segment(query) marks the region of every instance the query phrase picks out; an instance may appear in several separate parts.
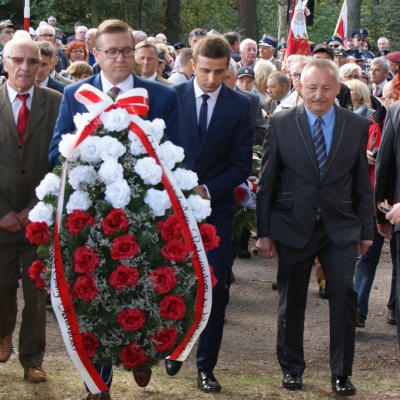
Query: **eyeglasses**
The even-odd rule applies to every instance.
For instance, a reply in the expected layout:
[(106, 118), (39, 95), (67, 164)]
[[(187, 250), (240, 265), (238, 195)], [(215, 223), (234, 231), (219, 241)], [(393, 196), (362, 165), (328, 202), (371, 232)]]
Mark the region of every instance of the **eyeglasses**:
[(71, 50), (70, 54), (71, 53), (76, 54), (85, 54), (85, 51), (83, 50)]
[(33, 66), (38, 65), (40, 61), (39, 59), (32, 58), (24, 59), (26, 58), (18, 57), (11, 57), (7, 56), (7, 58), (12, 60), (14, 64), (20, 65), (24, 63), (25, 60), (27, 60), (27, 62), (29, 66)]
[(341, 46), (337, 44), (336, 44), (330, 44), (329, 46), (332, 48), (337, 48)]
[(202, 35), (200, 36), (206, 35), (206, 32), (202, 31), (194, 31), (192, 32), (191, 32), (189, 36), (195, 36)]
[(39, 37), (43, 37), (52, 38), (56, 36), (53, 34), (41, 34), (37, 36)]
[(3, 31), (5, 32), (1, 32), (1, 34), (10, 35), (16, 34), (15, 33), (15, 31)]
[(119, 53), (120, 55), (122, 52), (123, 57), (128, 58), (134, 57), (135, 49), (133, 48), (116, 49), (104, 50), (97, 48), (98, 51), (103, 52), (105, 53), (107, 58), (111, 59), (115, 59), (119, 57)]

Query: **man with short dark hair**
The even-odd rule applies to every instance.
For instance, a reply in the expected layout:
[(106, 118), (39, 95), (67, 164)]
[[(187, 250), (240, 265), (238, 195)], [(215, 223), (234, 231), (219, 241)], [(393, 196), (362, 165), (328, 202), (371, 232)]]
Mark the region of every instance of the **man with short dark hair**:
[(231, 51), (231, 57), (235, 60), (233, 61), (239, 62), (241, 58), (239, 54), (238, 53), (241, 40), (240, 34), (238, 32), (232, 31), (224, 33), (224, 38), (228, 41)]
[(379, 98), (382, 97), (383, 88), (387, 82), (387, 78), (389, 73), (390, 67), (388, 61), (381, 57), (377, 57), (379, 58), (375, 58), (371, 61), (370, 74), (371, 82), (371, 86), (370, 90), (372, 95)]
[(179, 70), (174, 72), (168, 80), (175, 85), (181, 83), (187, 82), (191, 78), (193, 74), (193, 68), (191, 60), (192, 60), (192, 49), (184, 48), (180, 54), (180, 65)]
[[(196, 75), (188, 82), (175, 86), (178, 99), (180, 128), (177, 141), (184, 148), (185, 154), (184, 162), (187, 168), (197, 173), (199, 184), (195, 189), (200, 196), (211, 201), (212, 214), (207, 220), (217, 228), (217, 235), (221, 238), (219, 248), (208, 252), (207, 256), (218, 282), (213, 289), (212, 295), (213, 299), (209, 320), (199, 339), (197, 352), (198, 386), (203, 392), (219, 392), (221, 388), (213, 373), (218, 357), (223, 331), (225, 309), (228, 299), (227, 277), (236, 206), (234, 189), (245, 181), (251, 168), (253, 134), (250, 99), (223, 85), (230, 59), (230, 48), (228, 42), (222, 36), (210, 35), (198, 42), (193, 49), (193, 67)], [(174, 375), (179, 369), (176, 361), (167, 360), (167, 373)]]
[(270, 98), (265, 104), (264, 108), (268, 116), (274, 112), (277, 106), (290, 95), (290, 83), (289, 79), (286, 74), (279, 71), (270, 74), (267, 80), (267, 88)]

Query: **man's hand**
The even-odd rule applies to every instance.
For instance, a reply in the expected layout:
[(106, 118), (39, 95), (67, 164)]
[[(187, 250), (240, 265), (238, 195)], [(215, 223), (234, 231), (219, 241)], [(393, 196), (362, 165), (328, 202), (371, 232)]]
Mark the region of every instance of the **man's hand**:
[(10, 211), (10, 212), (0, 219), (0, 228), (6, 231), (14, 233), (21, 231), (23, 227), (20, 222), (18, 216), (14, 211)]
[(258, 252), (263, 258), (270, 259), (276, 256), (276, 248), (275, 241), (267, 237), (262, 237), (264, 238), (258, 238), (256, 245)]
[(365, 254), (371, 245), (372, 245), (373, 241), (371, 240), (361, 240), (359, 244), (358, 242), (357, 249), (357, 253), (360, 254)]
[(196, 186), (194, 189), (198, 194), (202, 198), (207, 200), (211, 200), (210, 199), (208, 196), (206, 188), (205, 189), (204, 185), (198, 185), (200, 186)]
[(377, 224), (377, 229), (379, 234), (385, 238), (389, 239), (389, 241), (392, 237), (393, 228), (391, 224), (389, 223), (383, 223), (381, 224)]
[(376, 163), (376, 158), (374, 157), (374, 153), (368, 150), (367, 149), (367, 154), (368, 164), (371, 165), (375, 165)]
[(30, 209), (26, 208), (25, 208), (18, 214), (18, 218), (21, 225), (24, 228), (31, 222), (28, 217), (29, 217), (29, 215)]
[(400, 226), (400, 203), (396, 203), (395, 205), (394, 203), (392, 210), (386, 214), (386, 219), (389, 221), (393, 221), (394, 224), (398, 226), (399, 224)]

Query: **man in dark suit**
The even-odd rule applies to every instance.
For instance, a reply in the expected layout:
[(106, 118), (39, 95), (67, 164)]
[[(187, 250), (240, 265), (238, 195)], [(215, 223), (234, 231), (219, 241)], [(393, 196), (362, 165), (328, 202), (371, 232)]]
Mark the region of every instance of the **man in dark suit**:
[(269, 259), (278, 254), (279, 262), (277, 278), (279, 297), (277, 354), (284, 376), (282, 383), (283, 387), (290, 390), (302, 389), (302, 375), (306, 366), (303, 349), (304, 319), (311, 268), (316, 256), (321, 259), (328, 282), (326, 290), (330, 307), (330, 364), (332, 375), (332, 389), (338, 395), (353, 395), (357, 391), (348, 378), (352, 373), (355, 339), (355, 326), (357, 294), (353, 289), (353, 277), (357, 253), (364, 253), (371, 246), (373, 235), (372, 222), (370, 217), (372, 193), (365, 148), (368, 130), (368, 120), (335, 105), (335, 98), (340, 89), (338, 68), (331, 60), (315, 59), (307, 64), (302, 71), (300, 84), (304, 105), (271, 115), (268, 124), (257, 196), (257, 247), (261, 256)]
[[(87, 112), (86, 107), (75, 99), (74, 95), (77, 89), (84, 83), (90, 84), (106, 93), (114, 86), (118, 87), (121, 94), (133, 88), (145, 88), (148, 92), (150, 109), (147, 117), (151, 120), (158, 118), (164, 119), (166, 126), (166, 134), (172, 141), (177, 133), (177, 111), (176, 94), (173, 88), (140, 78), (132, 73), (135, 64), (134, 49), (134, 41), (129, 27), (121, 21), (111, 20), (102, 22), (96, 33), (94, 53), (97, 61), (101, 68), (101, 73), (93, 76), (69, 86), (65, 89), (59, 115), (49, 153), (50, 165), (55, 166), (58, 162), (58, 145), (61, 140), (61, 135), (72, 132), (76, 129), (73, 120), (74, 114)], [(117, 58), (111, 56), (108, 50), (118, 50)], [(112, 32), (114, 26), (117, 33)]]
[(29, 211), (39, 202), (34, 191), (49, 170), (47, 154), (62, 97), (59, 93), (41, 87), (35, 83), (35, 77), (39, 67), (40, 52), (36, 43), (32, 41), (28, 33), (20, 30), (5, 47), (4, 65), (9, 75), (8, 81), (0, 89), (0, 142), (0, 259), (0, 362), (5, 363), (12, 353), (12, 336), (15, 329), (17, 317), (17, 289), (21, 278), (24, 303), (19, 338), (19, 359), (24, 369), (24, 378), (30, 382), (44, 382), (48, 378), (42, 367), (46, 338), (45, 332), (46, 318), (45, 300), (46, 296), (45, 290), (39, 290), (29, 276), (28, 270), (32, 263), (38, 259), (37, 246), (30, 244), (25, 237), (25, 228), (29, 222)]
[(216, 365), (223, 332), (224, 317), (228, 296), (228, 290), (226, 285), (236, 206), (234, 193), (234, 189), (246, 179), (251, 168), (253, 133), (251, 117), (251, 104), (249, 98), (232, 90), (223, 84), (230, 59), (230, 50), (228, 42), (220, 36), (211, 35), (204, 38), (195, 45), (193, 51), (193, 66), (196, 76), (188, 82), (175, 86), (178, 99), (180, 127), (178, 142), (185, 150), (185, 166), (198, 174), (199, 185), (195, 189), (202, 198), (211, 200), (212, 215), (207, 220), (216, 227), (218, 235), (221, 239), (219, 248), (208, 252), (208, 260), (213, 269), (218, 282), (213, 289), (213, 303), (208, 324), (200, 336), (197, 351), (198, 385), (203, 392), (219, 392), (221, 387), (213, 375), (213, 370)]
[(267, 116), (271, 115), (280, 104), (284, 100), (290, 95), (290, 82), (288, 76), (279, 71), (271, 73), (268, 77), (267, 82), (267, 89), (271, 99), (267, 101), (264, 106), (264, 109), (267, 114)]

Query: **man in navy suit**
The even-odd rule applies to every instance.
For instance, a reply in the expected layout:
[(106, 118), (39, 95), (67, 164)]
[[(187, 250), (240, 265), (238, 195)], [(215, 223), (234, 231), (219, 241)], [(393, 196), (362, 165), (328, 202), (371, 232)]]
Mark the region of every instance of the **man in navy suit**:
[[(135, 64), (134, 51), (134, 41), (131, 29), (125, 22), (117, 20), (107, 20), (100, 24), (96, 32), (94, 54), (101, 68), (101, 73), (66, 87), (60, 107), (60, 115), (57, 121), (49, 155), (50, 165), (55, 166), (58, 162), (58, 145), (61, 139), (61, 135), (75, 131), (73, 118), (76, 113), (87, 112), (86, 107), (74, 99), (75, 91), (84, 83), (90, 84), (106, 93), (113, 87), (118, 87), (122, 93), (134, 88), (144, 88), (148, 91), (149, 107), (148, 120), (159, 118), (166, 120), (166, 133), (170, 138), (177, 134), (177, 107), (176, 94), (174, 90), (164, 85), (139, 78), (132, 73)], [(107, 386), (111, 388), (112, 376), (112, 365), (96, 365), (95, 366)], [(96, 395), (88, 393), (87, 399), (111, 399), (109, 392), (104, 392)]]
[(87, 112), (86, 107), (75, 99), (74, 95), (78, 88), (84, 83), (90, 84), (106, 93), (113, 87), (118, 87), (121, 94), (133, 88), (145, 88), (148, 92), (149, 105), (150, 105), (148, 117), (150, 121), (156, 118), (164, 119), (166, 126), (166, 133), (171, 141), (177, 136), (177, 111), (176, 94), (174, 90), (161, 84), (143, 79), (132, 73), (135, 65), (134, 48), (134, 40), (128, 25), (118, 20), (108, 20), (100, 24), (96, 33), (93, 52), (97, 62), (101, 68), (101, 73), (71, 85), (66, 88), (60, 108), (60, 113), (56, 125), (52, 142), (50, 146), (49, 157), (50, 164), (54, 167), (58, 162), (58, 145), (61, 140), (61, 135), (73, 132), (76, 128), (73, 121), (74, 114)]
[(249, 98), (232, 90), (223, 84), (230, 60), (230, 50), (228, 42), (220, 36), (210, 35), (198, 42), (193, 49), (193, 66), (196, 76), (186, 83), (175, 86), (178, 98), (180, 129), (177, 142), (185, 149), (185, 166), (198, 174), (199, 185), (195, 189), (202, 198), (211, 200), (212, 213), (207, 221), (216, 227), (218, 235), (221, 239), (219, 248), (211, 251), (207, 254), (209, 263), (213, 267), (218, 283), (213, 289), (212, 307), (208, 323), (199, 339), (197, 354), (198, 386), (203, 392), (219, 392), (221, 387), (213, 375), (213, 370), (216, 365), (223, 332), (224, 317), (228, 294), (226, 282), (236, 207), (234, 189), (248, 177), (251, 166), (253, 135), (253, 126), (251, 118), (251, 103)]

